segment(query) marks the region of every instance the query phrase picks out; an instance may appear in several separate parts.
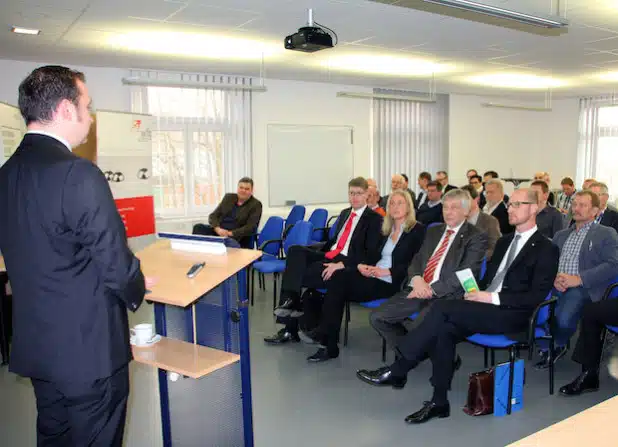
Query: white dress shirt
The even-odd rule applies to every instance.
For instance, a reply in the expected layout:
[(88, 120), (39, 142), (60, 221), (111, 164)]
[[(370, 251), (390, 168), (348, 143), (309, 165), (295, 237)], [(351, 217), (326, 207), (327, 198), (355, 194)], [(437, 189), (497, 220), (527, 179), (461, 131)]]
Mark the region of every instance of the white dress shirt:
[(40, 130), (29, 130), (25, 133), (28, 134), (35, 134), (44, 135), (55, 139), (60, 142), (64, 145), (70, 150), (73, 150), (68, 142), (68, 141), (61, 137), (55, 134), (46, 131)]
[(352, 210), (348, 218), (342, 227), (333, 246), (332, 246), (330, 250), (335, 250), (337, 246), (339, 240), (342, 236), (345, 230), (346, 224), (347, 226), (348, 221), (351, 217), (353, 211), (356, 215), (353, 221), (350, 233), (345, 245), (340, 253), (342, 255), (347, 256), (350, 243), (354, 232), (357, 226), (361, 216), (364, 212), (367, 207), (366, 205), (356, 210)]
[[(514, 234), (520, 236), (516, 249), (514, 258), (515, 260), (521, 250), (538, 229), (536, 225), (532, 228), (522, 233), (516, 232)], [(513, 240), (507, 249), (498, 269), (496, 272), (496, 275), (504, 269), (511, 246), (515, 240), (514, 236)], [(499, 293), (502, 287), (502, 283), (500, 283), (497, 288), (496, 292), (491, 293), (492, 297), (492, 303), (495, 305), (500, 305)]]
[(447, 234), (447, 230), (452, 230), (454, 233), (450, 237), (448, 244), (443, 256), (439, 261), (434, 272), (433, 279), (430, 285), (434, 283), (439, 280), (441, 269), (443, 265), (445, 259), (449, 251), (451, 246), (456, 238), (458, 233), (465, 221), (464, 219), (457, 227), (452, 228), (447, 226), (440, 240), (436, 246), (432, 255), (438, 250)]

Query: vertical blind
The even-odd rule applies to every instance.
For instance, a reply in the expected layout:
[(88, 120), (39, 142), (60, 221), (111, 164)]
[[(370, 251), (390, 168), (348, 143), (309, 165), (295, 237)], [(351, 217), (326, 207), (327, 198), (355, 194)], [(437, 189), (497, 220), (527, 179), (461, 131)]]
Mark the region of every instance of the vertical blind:
[[(390, 182), (392, 174), (405, 173), (410, 179), (410, 188), (415, 189), (417, 175), (422, 171), (428, 171), (434, 175), (437, 170), (446, 170), (448, 161), (448, 95), (436, 95), (436, 103), (427, 103), (402, 100), (373, 99), (373, 172), (381, 191), (386, 194), (390, 189)], [(415, 92), (406, 92), (383, 89), (374, 89), (374, 93), (396, 95), (423, 96)]]

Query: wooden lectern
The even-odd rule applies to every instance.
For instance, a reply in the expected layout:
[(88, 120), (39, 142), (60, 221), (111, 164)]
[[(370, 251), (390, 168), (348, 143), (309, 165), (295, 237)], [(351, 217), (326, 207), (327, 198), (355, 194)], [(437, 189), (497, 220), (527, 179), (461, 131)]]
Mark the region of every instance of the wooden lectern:
[[(134, 360), (158, 368), (164, 446), (253, 446), (253, 438), (248, 319), (246, 289), (246, 267), (261, 256), (260, 251), (230, 248), (222, 255), (173, 250), (169, 239), (161, 239), (138, 253), (144, 275), (157, 281), (145, 298), (155, 306), (155, 325), (157, 334), (162, 336), (161, 341), (149, 348), (133, 347)], [(186, 277), (187, 272), (195, 262), (206, 262), (203, 269), (193, 280)]]

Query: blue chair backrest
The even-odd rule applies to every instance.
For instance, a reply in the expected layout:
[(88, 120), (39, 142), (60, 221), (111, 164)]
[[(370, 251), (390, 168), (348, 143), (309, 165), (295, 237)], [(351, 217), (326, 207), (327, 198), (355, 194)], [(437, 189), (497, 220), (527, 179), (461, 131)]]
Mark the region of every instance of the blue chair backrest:
[(285, 226), (293, 225), (300, 221), (304, 220), (306, 210), (304, 206), (300, 205), (294, 205), (287, 217), (285, 221)]
[[(308, 221), (312, 223), (314, 230), (317, 228), (325, 228), (328, 217), (328, 210), (321, 208), (316, 208), (312, 213)], [(324, 230), (313, 231), (312, 239), (318, 241), (322, 241), (324, 234)]]
[(313, 230), (313, 225), (309, 222), (305, 221), (301, 221), (296, 223), (288, 233), (283, 245), (284, 253), (288, 254), (287, 253), (290, 247), (294, 245), (299, 245), (306, 246), (311, 243), (311, 238)]
[[(264, 242), (268, 240), (280, 239), (283, 230), (284, 220), (282, 217), (276, 216), (270, 216), (258, 236), (258, 247)], [(278, 255), (280, 244), (271, 243), (264, 248), (263, 252), (274, 256)]]
[[(610, 292), (608, 296), (607, 295), (607, 299), (613, 299), (618, 298), (618, 287), (614, 287)], [(612, 280), (608, 286), (608, 287), (614, 284), (617, 284), (618, 282), (618, 277), (617, 277)]]
[(487, 267), (487, 258), (485, 257), (482, 262), (481, 266), (479, 279), (482, 280), (484, 277), (486, 273)]
[(339, 215), (332, 225), (329, 230), (329, 234), (328, 237), (330, 241), (336, 237), (336, 233), (337, 227), (340, 217)]
[[(537, 326), (542, 326), (547, 322), (549, 318), (549, 314), (550, 306), (543, 306), (537, 315)], [(545, 301), (550, 300), (554, 292), (553, 288), (545, 299)]]
[(443, 223), (439, 222), (434, 222), (430, 224), (427, 227), (427, 229), (431, 228), (435, 226), (441, 225)]

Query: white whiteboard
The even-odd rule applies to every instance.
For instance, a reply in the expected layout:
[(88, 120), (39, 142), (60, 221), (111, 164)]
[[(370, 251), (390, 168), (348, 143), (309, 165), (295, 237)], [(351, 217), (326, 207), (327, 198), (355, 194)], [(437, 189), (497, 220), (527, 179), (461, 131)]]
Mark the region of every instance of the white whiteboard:
[(347, 192), (347, 184), (354, 176), (353, 126), (289, 125), (270, 124), (267, 129), (269, 196), (269, 206), (285, 206), (289, 200), (302, 205), (319, 205), (333, 203), (344, 203), (348, 201)]
[(26, 129), (25, 124), (18, 108), (8, 104), (0, 103), (0, 166), (13, 154), (21, 142)]

